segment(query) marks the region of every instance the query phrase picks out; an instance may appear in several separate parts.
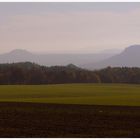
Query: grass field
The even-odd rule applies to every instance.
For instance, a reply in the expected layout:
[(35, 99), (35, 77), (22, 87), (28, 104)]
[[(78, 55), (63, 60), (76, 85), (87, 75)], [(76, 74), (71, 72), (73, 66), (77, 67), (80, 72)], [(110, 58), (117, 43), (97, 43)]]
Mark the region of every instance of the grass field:
[(1, 85), (0, 88), (0, 101), (13, 102), (28, 102), (49, 103), (70, 104), (79, 104), (100, 105), (121, 105), (136, 106), (140, 106), (140, 85), (118, 84), (64, 84), (66, 85), (61, 84), (59, 85), (12, 85), (6, 86), (8, 85)]

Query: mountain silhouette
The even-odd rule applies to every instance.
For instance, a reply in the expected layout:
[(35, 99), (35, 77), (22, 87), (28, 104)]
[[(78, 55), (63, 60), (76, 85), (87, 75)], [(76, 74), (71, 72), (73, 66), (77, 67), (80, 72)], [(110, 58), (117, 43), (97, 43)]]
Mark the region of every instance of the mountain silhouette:
[(109, 58), (96, 63), (92, 63), (84, 65), (85, 68), (92, 69), (99, 69), (104, 68), (108, 66), (115, 67), (140, 67), (140, 45), (133, 45), (128, 47), (124, 50), (124, 51), (117, 55), (113, 56)]
[(26, 50), (20, 49), (17, 49), (13, 50), (7, 54), (16, 55), (28, 55), (26, 54), (31, 55), (31, 53)]
[(50, 66), (59, 65), (64, 65), (73, 64), (79, 66), (83, 65), (84, 64), (92, 62), (96, 62), (104, 59), (114, 55), (114, 54), (101, 53), (101, 54), (68, 54), (35, 54), (30, 52), (26, 50), (18, 49), (16, 49), (8, 53), (2, 54), (0, 56), (0, 63), (5, 63), (22, 62), (27, 62), (27, 61), (39, 64), (40, 65)]
[(33, 59), (32, 59), (34, 55), (31, 53), (25, 50), (20, 49), (16, 49), (8, 53), (2, 54), (0, 56), (0, 63), (7, 63), (20, 62), (24, 62), (28, 60), (29, 61), (33, 62)]

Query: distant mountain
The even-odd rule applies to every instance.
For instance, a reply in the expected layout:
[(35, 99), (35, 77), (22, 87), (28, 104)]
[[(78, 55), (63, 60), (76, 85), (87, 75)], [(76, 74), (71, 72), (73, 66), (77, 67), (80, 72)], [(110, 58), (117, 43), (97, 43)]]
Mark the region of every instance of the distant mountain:
[(2, 54), (0, 56), (0, 63), (7, 63), (20, 62), (24, 62), (28, 60), (28, 61), (32, 61), (33, 63), (33, 59), (34, 55), (31, 53), (25, 50), (17, 49), (15, 50), (14, 50), (8, 53)]
[(8, 53), (2, 54), (0, 56), (0, 63), (7, 63), (20, 62), (24, 62), (28, 61), (33, 62), (38, 64), (47, 66), (62, 65), (75, 64), (73, 65), (82, 66), (83, 64), (90, 63), (100, 61), (110, 57), (114, 55), (114, 53), (106, 54), (108, 53), (92, 54), (36, 54), (29, 52), (25, 50), (20, 49), (16, 49)]
[(25, 50), (21, 49), (16, 49), (14, 50), (13, 50), (9, 53), (8, 54), (16, 55), (18, 54), (22, 55), (20, 54), (25, 55), (27, 54), (30, 55), (31, 53)]
[(140, 67), (140, 45), (133, 45), (131, 46), (130, 46), (123, 51), (123, 52), (119, 54), (106, 59), (96, 63), (92, 62), (94, 63), (89, 63), (83, 66), (86, 68), (91, 69), (97, 69), (104, 68), (108, 66), (115, 67)]

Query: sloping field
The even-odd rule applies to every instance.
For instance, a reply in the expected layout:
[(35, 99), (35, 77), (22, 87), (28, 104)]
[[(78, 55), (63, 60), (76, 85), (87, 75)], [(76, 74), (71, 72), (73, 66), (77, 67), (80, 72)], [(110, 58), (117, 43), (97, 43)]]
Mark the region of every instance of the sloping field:
[(17, 102), (29, 102), (48, 103), (71, 104), (79, 104), (100, 105), (121, 105), (136, 106), (140, 106), (140, 85), (118, 84), (64, 84), (60, 84), (58, 85), (8, 85), (10, 86), (5, 85), (1, 85), (0, 88), (0, 101)]

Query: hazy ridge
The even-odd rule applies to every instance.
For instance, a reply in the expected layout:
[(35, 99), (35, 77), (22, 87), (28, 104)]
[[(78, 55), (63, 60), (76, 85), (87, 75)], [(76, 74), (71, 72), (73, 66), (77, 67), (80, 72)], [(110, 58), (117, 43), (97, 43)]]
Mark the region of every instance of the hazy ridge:
[(12, 51), (8, 53), (2, 54), (0, 56), (0, 63), (6, 63), (27, 62), (27, 61), (36, 63), (40, 65), (48, 66), (63, 65), (73, 64), (83, 68), (94, 70), (95, 69), (99, 69), (104, 68), (109, 66), (114, 67), (140, 67), (140, 45), (134, 45), (127, 47), (125, 50), (120, 53), (117, 54), (113, 53), (109, 53), (105, 52), (105, 53), (87, 54), (44, 54), (35, 54), (30, 52), (26, 50), (18, 49)]
[(126, 49), (119, 54), (113, 56), (106, 59), (99, 61), (101, 62), (96, 62), (85, 64), (83, 67), (90, 69), (99, 69), (104, 68), (108, 66), (115, 67), (140, 67), (140, 45), (133, 45), (126, 48)]
[(94, 53), (88, 54), (73, 54), (69, 53), (63, 54), (65, 53), (59, 54), (35, 54), (30, 52), (26, 50), (18, 49), (17, 49), (8, 53), (2, 54), (0, 56), (0, 63), (7, 63), (20, 62), (24, 62), (28, 61), (36, 63), (40, 65), (50, 66), (59, 65), (67, 65), (71, 63), (78, 66), (82, 66), (87, 63), (92, 62), (90, 63), (100, 61), (110, 57), (114, 55), (114, 53), (110, 53), (104, 52), (106, 53), (102, 53), (92, 54)]

